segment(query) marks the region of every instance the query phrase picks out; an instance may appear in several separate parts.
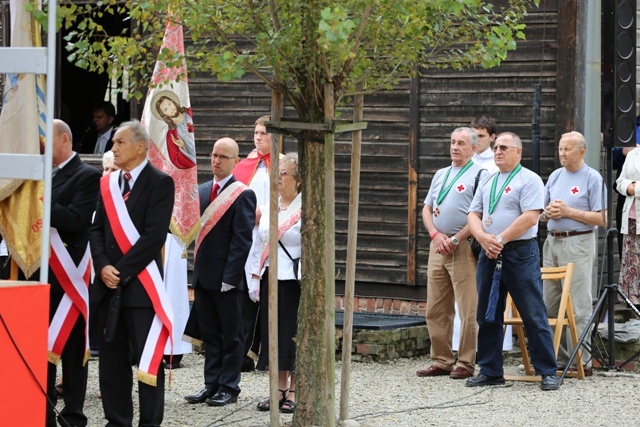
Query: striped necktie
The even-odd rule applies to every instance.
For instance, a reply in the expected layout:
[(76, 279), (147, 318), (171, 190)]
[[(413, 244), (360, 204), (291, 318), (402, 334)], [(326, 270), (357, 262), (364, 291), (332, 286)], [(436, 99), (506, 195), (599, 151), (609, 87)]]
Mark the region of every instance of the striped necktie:
[(128, 171), (123, 174), (124, 180), (123, 193), (123, 197), (124, 201), (127, 201), (131, 191), (129, 181), (131, 179), (131, 175)]

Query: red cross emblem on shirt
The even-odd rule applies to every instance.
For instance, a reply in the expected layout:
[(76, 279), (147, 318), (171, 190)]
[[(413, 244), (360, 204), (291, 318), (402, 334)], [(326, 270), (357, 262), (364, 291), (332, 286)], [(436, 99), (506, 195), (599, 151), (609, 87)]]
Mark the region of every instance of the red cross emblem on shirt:
[(579, 194), (580, 192), (580, 188), (576, 186), (573, 186), (570, 190), (571, 195), (575, 196)]
[(460, 193), (464, 192), (466, 188), (464, 184), (461, 184), (456, 187), (457, 192)]
[(508, 194), (512, 189), (509, 185), (505, 190), (505, 193)]

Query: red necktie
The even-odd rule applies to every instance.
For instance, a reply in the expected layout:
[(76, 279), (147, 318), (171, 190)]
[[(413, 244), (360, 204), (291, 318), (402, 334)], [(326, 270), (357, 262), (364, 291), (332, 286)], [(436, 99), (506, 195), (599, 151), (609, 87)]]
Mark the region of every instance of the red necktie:
[(210, 197), (210, 203), (214, 201), (218, 195), (218, 190), (219, 192), (220, 187), (218, 183), (215, 183), (213, 186)]
[(131, 180), (131, 175), (129, 172), (125, 172), (123, 176), (124, 176), (123, 197), (124, 201), (126, 202), (129, 196), (131, 191), (129, 183), (130, 178)]

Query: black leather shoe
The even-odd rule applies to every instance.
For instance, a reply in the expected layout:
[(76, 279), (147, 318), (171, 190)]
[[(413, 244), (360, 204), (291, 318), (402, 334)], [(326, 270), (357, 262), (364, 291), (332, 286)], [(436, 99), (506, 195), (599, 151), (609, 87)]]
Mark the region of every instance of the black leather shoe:
[(189, 403), (196, 404), (203, 403), (209, 398), (216, 394), (217, 390), (209, 389), (205, 388), (196, 394), (184, 396), (184, 399), (188, 401)]
[(254, 360), (250, 357), (245, 355), (241, 369), (241, 372), (251, 372), (255, 370), (255, 365)]
[(229, 404), (237, 402), (238, 397), (224, 391), (220, 391), (213, 396), (207, 399), (206, 400), (207, 405), (212, 406), (225, 406)]
[(489, 376), (481, 374), (476, 377), (471, 378), (466, 381), (465, 386), (470, 387), (477, 387), (499, 385), (505, 385), (505, 380), (503, 376)]
[(560, 386), (559, 378), (555, 375), (543, 375), (541, 380), (541, 384), (540, 386), (541, 390), (547, 391), (550, 390), (558, 390)]

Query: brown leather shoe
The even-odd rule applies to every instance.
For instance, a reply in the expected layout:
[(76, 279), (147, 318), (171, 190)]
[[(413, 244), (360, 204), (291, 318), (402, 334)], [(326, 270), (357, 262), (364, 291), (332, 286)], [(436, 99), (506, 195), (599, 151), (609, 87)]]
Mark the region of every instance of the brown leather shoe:
[(451, 378), (456, 379), (465, 379), (469, 378), (473, 376), (473, 373), (470, 372), (464, 368), (459, 366), (454, 369), (449, 375)]
[(426, 370), (420, 370), (416, 371), (416, 375), (419, 377), (425, 377), (442, 376), (446, 376), (450, 375), (451, 371), (448, 371), (440, 368), (434, 365), (429, 366)]

